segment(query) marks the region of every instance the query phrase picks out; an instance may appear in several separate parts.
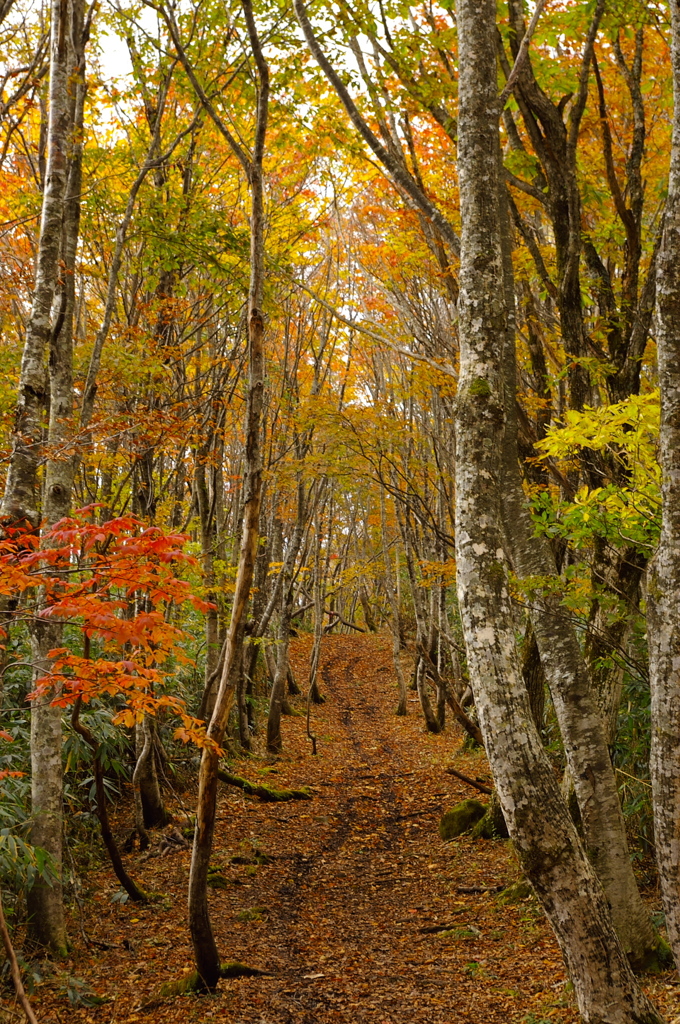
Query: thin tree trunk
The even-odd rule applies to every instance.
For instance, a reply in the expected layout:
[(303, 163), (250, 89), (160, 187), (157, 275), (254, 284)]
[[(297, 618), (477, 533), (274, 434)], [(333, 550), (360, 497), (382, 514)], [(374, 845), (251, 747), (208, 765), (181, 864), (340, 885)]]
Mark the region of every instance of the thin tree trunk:
[[(212, 606), (205, 612), (205, 681), (206, 687), (217, 666), (220, 654), (219, 629), (219, 598), (215, 588), (215, 578), (214, 563), (216, 551), (216, 528), (214, 502), (211, 502), (206, 476), (206, 465), (209, 459), (212, 440), (196, 449), (194, 456), (194, 484), (200, 529), (201, 545), (201, 557), (206, 589), (206, 599)], [(209, 421), (209, 431), (215, 430), (215, 423)]]
[(269, 753), (280, 753), (283, 748), (281, 729), (281, 718), (285, 696), (285, 686), (287, 677), (289, 641), (290, 637), (290, 613), (287, 600), (286, 607), (282, 612), (274, 670), (267, 724), (267, 749)]
[(129, 875), (124, 867), (121, 855), (111, 830), (109, 821), (103, 771), (100, 756), (100, 745), (93, 733), (79, 718), (83, 699), (79, 696), (74, 705), (71, 719), (72, 727), (85, 741), (91, 748), (93, 760), (93, 772), (95, 783), (95, 798), (96, 814), (99, 821), (103, 841), (109, 855), (116, 877), (132, 900), (138, 902), (146, 902), (148, 898), (146, 894)]
[[(592, 577), (594, 590), (602, 592), (593, 603), (585, 646), (585, 654), (590, 670), (594, 693), (604, 725), (607, 743), (610, 748), (614, 745), (619, 710), (623, 687), (624, 663), (619, 654), (625, 649), (639, 603), (641, 579), (646, 567), (647, 559), (632, 547), (628, 546), (619, 551), (603, 538), (596, 538)], [(620, 605), (618, 612), (613, 614), (606, 597)]]
[(198, 974), (204, 987), (214, 991), (220, 976), (220, 959), (211, 924), (207, 896), (207, 880), (214, 833), (220, 745), (223, 740), (233, 699), (232, 670), (242, 653), (242, 627), (250, 594), (258, 543), (262, 485), (260, 428), (264, 386), (264, 318), (262, 307), (264, 276), (264, 223), (262, 167), (267, 124), (269, 92), (269, 71), (263, 56), (250, 1), (241, 0), (257, 72), (257, 113), (252, 160), (241, 150), (236, 154), (247, 169), (251, 195), (250, 240), (250, 285), (248, 303), (248, 332), (249, 386), (246, 419), (243, 532), (223, 668), (213, 713), (207, 731), (208, 744), (203, 751), (199, 773), (199, 788), (189, 884), (189, 924)]
[(380, 505), (382, 544), (385, 583), (391, 615), (391, 628), (393, 661), (399, 689), (399, 698), (395, 714), (404, 717), (407, 713), (407, 687), (400, 655), (401, 651), (400, 634), (400, 612), (392, 572), (387, 532), (387, 523), (384, 488), (380, 487)]
[[(412, 528), (408, 510), (401, 514), (397, 505), (397, 514), (405, 550), (410, 587), (414, 606), (417, 633), (416, 644), (417, 650), (426, 649), (429, 656), (432, 643), (432, 631), (434, 624), (430, 615), (426, 612), (421, 588), (416, 577)], [(414, 668), (413, 686), (417, 691), (427, 730), (435, 734), (440, 732), (439, 724), (430, 702), (426, 687), (426, 682), (422, 657), (418, 654)]]
[(276, 664), (273, 676), (267, 725), (267, 750), (273, 754), (282, 751), (281, 718), (285, 700), (285, 688), (289, 671), (288, 653), (291, 629), (293, 597), (293, 572), (304, 536), (308, 507), (308, 503), (305, 499), (305, 488), (300, 474), (297, 483), (297, 510), (295, 527), (274, 592), (280, 594), (281, 608)]
[(456, 525), (457, 585), (470, 673), (486, 747), (503, 812), (521, 862), (549, 918), (568, 966), (580, 1011), (587, 1024), (657, 1024), (661, 1019), (639, 988), (614, 930), (606, 898), (569, 818), (531, 716), (528, 698), (519, 668), (501, 525), (501, 454), (497, 441), (505, 420), (504, 377), (501, 355), (507, 329), (500, 231), (496, 78), (495, 5), (491, 0), (457, 0), (457, 19), (459, 46), (459, 173), (462, 231), (460, 283), (460, 369), (456, 421)]
[(323, 513), (323, 507), (315, 517), (314, 562), (314, 638), (310, 658), (308, 682), (307, 717), (307, 734), (313, 744), (313, 752), (316, 753), (316, 741), (310, 730), (310, 712), (312, 703), (319, 704), (323, 702), (318, 683), (318, 670), (320, 659), (321, 644), (324, 630), (323, 626), (324, 610), (324, 597), (325, 581), (322, 577), (321, 552)]
[(12, 980), (18, 1000), (30, 1024), (39, 1024), (30, 1004), (23, 985), (20, 969), (7, 926), (2, 905), (2, 895), (0, 891), (0, 931), (6, 956), (9, 962)]
[(522, 674), (527, 690), (533, 718), (540, 735), (545, 726), (545, 676), (535, 635), (530, 621), (525, 632), (521, 669)]
[(139, 796), (139, 805), (142, 817), (141, 823), (137, 821), (138, 831), (141, 825), (140, 840), (148, 845), (148, 839), (144, 840), (146, 828), (161, 827), (167, 823), (168, 817), (162, 798), (156, 765), (155, 742), (155, 719), (148, 714), (136, 725), (136, 740), (137, 760), (133, 776), (133, 785)]

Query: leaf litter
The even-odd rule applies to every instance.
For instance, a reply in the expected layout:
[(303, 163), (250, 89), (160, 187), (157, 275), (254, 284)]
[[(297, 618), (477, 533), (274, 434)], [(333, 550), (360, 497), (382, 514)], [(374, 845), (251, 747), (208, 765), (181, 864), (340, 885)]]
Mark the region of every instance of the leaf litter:
[[(101, 945), (86, 946), (78, 920), (71, 921), (72, 951), (68, 962), (45, 964), (32, 999), (41, 1024), (168, 1024), (219, 1020), (225, 1024), (418, 1024), (536, 1024), (579, 1021), (553, 934), (533, 896), (507, 903), (498, 892), (522, 878), (509, 841), (460, 838), (444, 844), (437, 833), (440, 813), (471, 794), (468, 785), (445, 771), (450, 764), (468, 776), (490, 781), (482, 752), (463, 753), (460, 727), (449, 724), (442, 735), (427, 734), (413, 694), (407, 718), (395, 717), (396, 695), (389, 640), (383, 636), (337, 636), (324, 638), (322, 656), (323, 703), (312, 711), (319, 753), (312, 757), (302, 715), (284, 717), (284, 753), (275, 758), (254, 755), (229, 764), (237, 776), (283, 788), (310, 787), (312, 801), (268, 804), (228, 786), (220, 786), (212, 874), (222, 881), (209, 889), (211, 915), (221, 958), (258, 968), (263, 974), (221, 981), (217, 995), (158, 998), (160, 985), (194, 968), (185, 917), (190, 850), (180, 846), (167, 857), (129, 859), (156, 901), (145, 907), (116, 900), (116, 881), (103, 861), (84, 878), (79, 900), (85, 907), (86, 929)], [(645, 989), (670, 1019), (680, 1011), (675, 974), (645, 979)], [(292, 644), (291, 657), (297, 678), (304, 679), (312, 639), (303, 636)], [(7, 998), (0, 1005), (0, 1019), (16, 1019), (17, 1009)], [(130, 808), (122, 807), (115, 823), (121, 835), (129, 825)], [(64, 991), (83, 993), (84, 999), (67, 1000)], [(190, 809), (192, 793), (186, 792), (181, 803)]]

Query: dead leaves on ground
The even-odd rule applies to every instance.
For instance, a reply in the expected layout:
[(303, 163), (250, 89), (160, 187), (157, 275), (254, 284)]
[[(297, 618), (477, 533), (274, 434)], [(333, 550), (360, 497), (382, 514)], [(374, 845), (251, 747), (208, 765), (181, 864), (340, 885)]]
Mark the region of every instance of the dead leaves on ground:
[[(35, 1004), (42, 1024), (152, 1024), (219, 1021), (230, 1024), (443, 1024), (455, 1019), (463, 1024), (574, 1024), (579, 1019), (566, 986), (561, 959), (543, 915), (531, 897), (510, 905), (499, 900), (497, 888), (520, 877), (508, 843), (461, 838), (445, 845), (437, 835), (440, 812), (471, 793), (464, 783), (445, 772), (451, 763), (468, 776), (488, 778), (483, 754), (460, 754), (461, 733), (456, 725), (437, 737), (425, 732), (414, 698), (405, 719), (393, 715), (396, 692), (388, 638), (339, 636), (324, 639), (322, 670), (325, 703), (313, 709), (313, 730), (318, 736), (319, 754), (312, 757), (301, 716), (284, 719), (284, 754), (277, 759), (252, 757), (230, 768), (254, 784), (290, 790), (310, 786), (312, 801), (266, 804), (230, 786), (220, 791), (212, 875), (221, 881), (209, 890), (212, 918), (222, 959), (257, 965), (269, 975), (221, 981), (218, 995), (154, 1000), (153, 1010), (141, 1009), (161, 984), (193, 969), (185, 908), (190, 850), (178, 847), (172, 856), (144, 861), (144, 884), (158, 895), (150, 908), (112, 902), (116, 888), (105, 864), (85, 878), (87, 930), (115, 947), (109, 951), (89, 949), (78, 939), (78, 921), (71, 923), (75, 942), (72, 960), (53, 969), (36, 991)], [(63, 976), (85, 979), (90, 990), (112, 1001), (102, 1005), (70, 1005), (63, 997)], [(652, 980), (649, 991), (672, 1019), (680, 1010), (668, 977)], [(297, 640), (292, 651), (297, 678), (303, 678), (310, 640)]]

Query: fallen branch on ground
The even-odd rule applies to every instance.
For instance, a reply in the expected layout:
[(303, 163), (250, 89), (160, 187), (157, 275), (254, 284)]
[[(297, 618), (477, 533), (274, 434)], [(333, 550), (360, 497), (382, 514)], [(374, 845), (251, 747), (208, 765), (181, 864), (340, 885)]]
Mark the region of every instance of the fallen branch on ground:
[(455, 891), (461, 894), (477, 894), (491, 892), (501, 892), (508, 887), (504, 884), (491, 886), (465, 886), (457, 887)]
[(264, 802), (283, 802), (293, 800), (307, 800), (312, 799), (311, 793), (306, 789), (294, 789), (278, 790), (264, 785), (251, 783), (247, 780), (219, 768), (218, 773), (218, 779), (224, 783), (241, 789), (244, 793), (257, 797)]
[(491, 795), (492, 789), (484, 784), (465, 775), (449, 765), (445, 770), (446, 773), (452, 775), (483, 793)]

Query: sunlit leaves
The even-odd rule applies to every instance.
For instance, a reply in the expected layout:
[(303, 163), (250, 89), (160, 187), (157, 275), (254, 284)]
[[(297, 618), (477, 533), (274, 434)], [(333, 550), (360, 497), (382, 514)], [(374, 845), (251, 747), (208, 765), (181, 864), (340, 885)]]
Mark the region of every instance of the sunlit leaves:
[[(577, 412), (573, 410), (566, 412), (563, 426), (551, 428), (546, 438), (536, 445), (547, 456), (559, 459), (571, 459), (586, 450), (602, 452), (617, 469), (617, 482), (612, 481), (601, 487), (582, 486), (572, 502), (554, 502), (546, 493), (536, 499), (536, 517), (542, 531), (566, 536), (577, 546), (585, 544), (594, 536), (602, 536), (617, 544), (630, 543), (649, 554), (654, 548), (660, 527), (660, 471), (657, 459), (659, 420), (658, 390), (641, 396), (632, 396), (623, 402)], [(621, 476), (626, 482), (622, 485), (618, 480)]]

